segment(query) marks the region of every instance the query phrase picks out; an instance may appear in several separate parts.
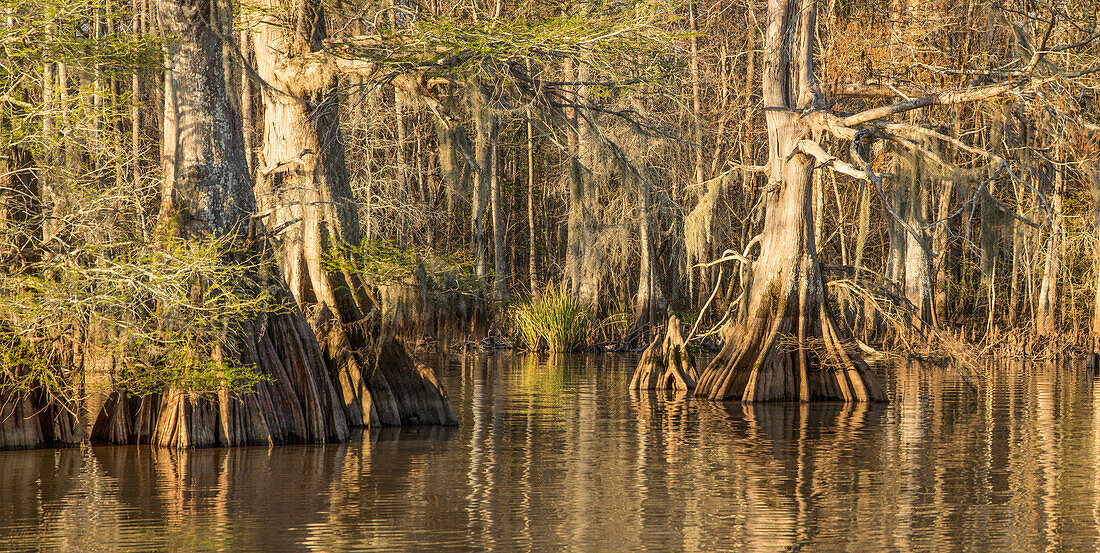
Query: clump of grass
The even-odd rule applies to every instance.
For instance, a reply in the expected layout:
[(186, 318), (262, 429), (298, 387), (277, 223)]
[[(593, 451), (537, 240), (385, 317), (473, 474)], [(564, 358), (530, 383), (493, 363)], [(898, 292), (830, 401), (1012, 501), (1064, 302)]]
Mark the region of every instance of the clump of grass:
[(544, 349), (554, 352), (567, 352), (579, 350), (587, 345), (589, 335), (593, 329), (593, 316), (589, 309), (575, 297), (564, 291), (552, 288), (527, 302), (512, 307), (512, 319), (517, 339), (529, 350), (539, 350)]

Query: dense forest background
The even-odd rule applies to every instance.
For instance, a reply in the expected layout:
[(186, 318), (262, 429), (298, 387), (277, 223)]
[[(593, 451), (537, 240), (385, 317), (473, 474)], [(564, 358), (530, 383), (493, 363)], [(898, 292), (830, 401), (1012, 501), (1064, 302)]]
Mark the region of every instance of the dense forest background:
[[(782, 183), (769, 169), (768, 110), (760, 84), (773, 61), (763, 49), (770, 22), (764, 2), (348, 2), (11, 0), (0, 23), (0, 366), (10, 398), (29, 391), (67, 398), (98, 370), (114, 389), (140, 395), (179, 390), (246, 390), (264, 383), (263, 339), (254, 352), (231, 336), (280, 332), (274, 343), (313, 340), (332, 372), (356, 388), (357, 370), (381, 359), (354, 352), (386, 350), (413, 366), (400, 344), (447, 349), (467, 345), (543, 348), (641, 348), (672, 313), (687, 322), (687, 341), (718, 347), (749, 308), (749, 289), (769, 198)], [(982, 355), (1055, 356), (1093, 351), (1100, 331), (1100, 162), (1096, 79), (1100, 72), (1099, 6), (1092, 2), (828, 0), (784, 3), (792, 18), (814, 6), (808, 41), (816, 102), (799, 117), (831, 113), (801, 150), (814, 159), (809, 217), (828, 305), (860, 351), (899, 350), (968, 364)], [(196, 123), (173, 102), (192, 92), (221, 107)], [(294, 308), (304, 322), (264, 322), (256, 315)], [(280, 273), (291, 296), (265, 286)], [(231, 217), (211, 207), (224, 204), (241, 212)], [(825, 132), (838, 123), (859, 133)], [(252, 253), (226, 254), (229, 242)], [(253, 204), (233, 199), (247, 191)]]

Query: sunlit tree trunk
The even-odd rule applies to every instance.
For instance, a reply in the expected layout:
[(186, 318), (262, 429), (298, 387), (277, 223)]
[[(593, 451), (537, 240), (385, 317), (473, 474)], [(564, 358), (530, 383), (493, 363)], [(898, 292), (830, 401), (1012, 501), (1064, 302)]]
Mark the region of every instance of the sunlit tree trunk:
[(312, 328), (323, 349), (330, 374), (336, 375), (350, 425), (394, 425), (411, 422), (450, 424), (456, 421), (447, 396), (431, 373), (415, 366), (399, 341), (378, 333), (373, 324), (382, 309), (355, 272), (326, 265), (326, 259), (336, 254), (357, 262), (360, 239), (359, 219), (346, 168), (340, 125), (336, 74), (327, 74), (328, 80), (302, 82), (290, 67), (290, 59), (318, 50), (325, 35), (323, 7), (316, 3), (305, 3), (295, 12), (296, 29), (287, 29), (274, 20), (278, 5), (265, 4), (268, 13), (255, 24), (253, 32), (257, 72), (272, 89), (263, 89), (263, 133), (262, 160), (256, 183), (259, 211), (269, 231), (275, 235), (277, 262), (297, 301), (310, 317)]
[(951, 201), (955, 183), (951, 181), (944, 181), (940, 190), (936, 218), (939, 223), (933, 229), (933, 250), (938, 257), (935, 267), (935, 281), (937, 285), (934, 291), (934, 305), (937, 323), (943, 324), (947, 317), (949, 267), (955, 260), (954, 250), (949, 241), (949, 233), (954, 230), (955, 220), (946, 220), (951, 211), (952, 206)]
[(812, 206), (812, 176), (814, 160), (797, 149), (799, 141), (813, 136), (801, 117), (802, 110), (816, 106), (813, 58), (813, 39), (817, 4), (812, 0), (769, 0), (763, 81), (763, 95), (768, 132), (770, 184), (765, 201), (766, 212), (760, 254), (752, 268), (748, 309), (726, 336), (726, 345), (701, 376), (695, 394), (712, 399), (736, 399), (746, 402), (777, 400), (809, 400), (885, 401), (885, 389), (859, 356), (850, 349), (829, 311), (815, 245)]
[[(135, 186), (139, 184), (142, 175), (141, 158), (142, 99), (140, 79), (136, 72), (130, 75), (130, 157), (131, 181)], [(135, 38), (142, 36), (145, 31), (144, 24), (144, 2), (140, 0), (132, 0), (131, 8), (133, 12), (131, 27), (131, 31)]]
[(689, 12), (690, 26), (693, 33), (690, 39), (691, 56), (690, 61), (690, 75), (692, 86), (692, 110), (694, 121), (693, 127), (694, 133), (694, 142), (692, 146), (694, 157), (694, 181), (699, 190), (703, 191), (704, 175), (704, 161), (701, 80), (699, 68), (698, 21), (698, 7), (693, 1), (689, 6)]
[(928, 228), (930, 221), (931, 202), (930, 183), (925, 174), (923, 163), (919, 156), (908, 152), (903, 155), (906, 175), (899, 184), (907, 190), (908, 197), (904, 214), (906, 229), (898, 225), (899, 229), (904, 235), (904, 293), (913, 310), (914, 325), (935, 325), (934, 290), (933, 292), (931, 238)]
[(536, 183), (535, 170), (535, 154), (533, 126), (530, 120), (532, 113), (528, 112), (529, 119), (526, 124), (527, 148), (527, 178), (528, 182), (527, 211), (529, 256), (528, 260), (529, 284), (531, 294), (536, 295), (539, 291), (539, 281), (537, 271), (537, 256), (536, 231), (537, 225), (535, 217), (535, 187)]
[[(700, 196), (705, 193), (705, 185), (702, 105), (701, 77), (699, 67), (699, 38), (697, 34), (699, 30), (699, 16), (697, 3), (693, 0), (688, 4), (690, 29), (694, 34), (689, 39), (690, 49), (689, 76), (691, 81), (692, 97), (692, 116), (693, 142), (692, 146), (693, 162), (693, 180), (695, 188)], [(703, 299), (706, 295), (709, 283), (707, 267), (699, 267), (698, 286), (694, 286), (694, 278), (690, 279), (689, 288), (698, 288), (699, 292), (694, 294), (697, 307), (701, 307)], [(689, 274), (693, 277), (694, 268), (688, 268)], [(709, 244), (706, 249), (710, 249)]]
[(1093, 354), (1100, 354), (1100, 171), (1094, 167), (1089, 171), (1090, 187), (1093, 201), (1092, 224), (1095, 242), (1093, 254), (1093, 267), (1096, 289), (1093, 301), (1093, 312), (1091, 328)]
[(246, 160), (250, 173), (254, 176), (255, 160), (253, 138), (255, 131), (253, 108), (253, 98), (252, 80), (249, 76), (249, 68), (252, 39), (251, 41), (251, 32), (244, 31), (240, 32), (240, 52), (242, 59), (240, 60), (241, 92), (241, 101), (242, 125), (244, 132), (244, 140)]

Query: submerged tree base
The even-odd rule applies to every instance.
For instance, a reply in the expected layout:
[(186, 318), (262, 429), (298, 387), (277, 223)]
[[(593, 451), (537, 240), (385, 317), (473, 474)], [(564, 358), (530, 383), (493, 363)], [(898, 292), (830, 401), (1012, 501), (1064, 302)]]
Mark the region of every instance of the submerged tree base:
[(675, 390), (690, 390), (695, 388), (698, 377), (694, 358), (688, 350), (680, 331), (680, 320), (675, 316), (670, 316), (664, 335), (658, 335), (651, 344), (643, 353), (630, 384), (630, 390), (650, 390), (654, 389)]
[[(387, 336), (376, 338), (376, 344), (370, 344), (370, 338), (363, 333), (353, 334), (355, 330), (338, 321), (335, 314), (323, 303), (315, 309), (311, 321), (312, 328), (330, 365), (330, 373), (334, 374), (345, 408), (349, 424), (353, 426), (394, 426), (416, 424), (457, 425), (457, 417), (447, 394), (430, 367), (414, 362), (403, 343), (395, 337)], [(353, 346), (354, 342), (363, 343), (362, 347)]]
[(251, 393), (233, 394), (223, 391), (212, 397), (171, 388), (162, 394), (138, 397), (112, 393), (94, 419), (92, 441), (115, 444), (148, 443), (174, 448), (340, 442), (347, 440), (350, 426), (395, 426), (415, 424), (457, 425), (457, 417), (446, 394), (429, 367), (416, 364), (396, 339), (385, 340), (378, 348), (372, 363), (359, 365), (361, 356), (345, 350), (337, 383), (329, 374), (320, 351), (307, 351), (316, 344), (309, 328), (290, 314), (272, 315), (271, 328), (252, 342), (249, 349), (260, 371), (271, 378), (257, 384)]
[(264, 378), (245, 393), (234, 394), (224, 388), (216, 392), (197, 393), (171, 386), (160, 394), (135, 396), (114, 392), (97, 412), (92, 414), (92, 441), (117, 444), (146, 443), (181, 448), (223, 446), (339, 442), (348, 439), (349, 429), (344, 408), (311, 330), (299, 310), (293, 306), (286, 310), (266, 314), (261, 321), (244, 325), (236, 347), (237, 363), (251, 367)]
[(717, 400), (739, 400), (743, 402), (780, 401), (831, 401), (884, 402), (888, 400), (885, 390), (877, 376), (872, 373), (864, 360), (841, 341), (833, 319), (826, 311), (822, 302), (815, 317), (802, 312), (792, 316), (776, 317), (770, 321), (743, 321), (728, 332), (725, 345), (705, 370), (696, 389), (696, 396)]
[(434, 425), (457, 425), (457, 416), (444, 389), (437, 380), (433, 370), (427, 364), (414, 362), (402, 343), (395, 338), (387, 338), (377, 348), (377, 352), (369, 378), (369, 386), (375, 398), (374, 403), (377, 415), (372, 421), (384, 426), (427, 424)]
[(30, 394), (17, 392), (2, 398), (0, 405), (0, 450), (11, 449), (30, 449), (46, 447), (61, 447), (78, 445), (84, 437), (77, 418), (70, 409), (64, 408), (41, 394)]

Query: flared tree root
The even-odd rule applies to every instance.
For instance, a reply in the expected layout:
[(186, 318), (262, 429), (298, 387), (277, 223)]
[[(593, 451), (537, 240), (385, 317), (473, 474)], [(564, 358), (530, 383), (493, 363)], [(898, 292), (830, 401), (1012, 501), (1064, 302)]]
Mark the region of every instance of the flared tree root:
[(693, 355), (688, 351), (680, 330), (681, 322), (676, 316), (670, 316), (664, 335), (658, 335), (643, 353), (630, 384), (630, 390), (690, 390), (695, 388), (698, 376)]
[(54, 399), (49, 398), (43, 393), (12, 392), (0, 397), (0, 450), (13, 449), (27, 449), (77, 445), (84, 438), (84, 433), (73, 410), (61, 405)]
[(374, 345), (366, 334), (340, 322), (335, 313), (324, 303), (314, 309), (311, 325), (336, 378), (349, 423), (353, 426), (391, 426), (423, 424), (457, 425), (457, 416), (447, 394), (430, 367), (414, 362), (402, 342), (394, 336), (383, 336), (376, 339)]
[(709, 364), (701, 376), (695, 394), (713, 400), (739, 400), (743, 402), (782, 401), (817, 401), (884, 402), (888, 400), (884, 387), (860, 356), (839, 339), (835, 323), (821, 302), (813, 315), (801, 312), (793, 316), (775, 317), (771, 320), (744, 319), (727, 333), (725, 346)]
[[(304, 320), (287, 313), (270, 315), (268, 332), (251, 339), (242, 360), (255, 360), (257, 369), (269, 377), (249, 393), (231, 394), (226, 391), (203, 395), (172, 388), (162, 393), (137, 397), (113, 391), (92, 418), (91, 441), (99, 443), (123, 444), (146, 443), (179, 448), (221, 446), (340, 442), (346, 440), (351, 426), (394, 426), (414, 424), (457, 425), (457, 417), (446, 393), (429, 366), (415, 363), (398, 339), (383, 339), (372, 357), (345, 349), (335, 356), (319, 351)], [(341, 368), (332, 376), (323, 359), (339, 360)]]
[(433, 370), (424, 363), (414, 362), (402, 343), (397, 338), (386, 338), (378, 345), (373, 368), (369, 374), (368, 385), (372, 392), (377, 413), (377, 422), (384, 426), (427, 424), (434, 425), (457, 425), (457, 416), (444, 389), (437, 380)]
[(350, 433), (344, 407), (320, 350), (304, 317), (296, 307), (287, 311), (268, 313), (266, 325), (248, 324), (239, 340), (239, 362), (267, 377), (247, 393), (235, 394), (222, 390), (214, 393), (200, 394), (172, 387), (159, 394), (138, 397), (112, 392), (100, 410), (92, 415), (91, 441), (117, 444), (146, 443), (179, 448), (300, 443), (345, 442)]

